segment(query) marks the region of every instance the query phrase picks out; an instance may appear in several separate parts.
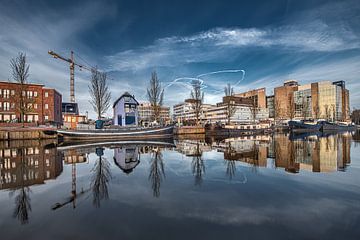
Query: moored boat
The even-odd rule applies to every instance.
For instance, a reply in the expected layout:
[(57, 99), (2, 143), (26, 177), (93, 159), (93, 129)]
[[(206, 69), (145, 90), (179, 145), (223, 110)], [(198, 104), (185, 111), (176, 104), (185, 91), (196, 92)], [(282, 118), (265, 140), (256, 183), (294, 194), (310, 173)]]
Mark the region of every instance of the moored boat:
[(57, 130), (57, 134), (65, 140), (79, 140), (83, 141), (106, 140), (110, 140), (114, 139), (119, 140), (128, 140), (151, 139), (164, 139), (173, 137), (173, 131), (174, 125), (159, 127), (146, 128), (136, 127), (123, 128), (113, 129), (107, 129), (85, 130)]
[(300, 121), (289, 121), (288, 124), (290, 129), (295, 132), (300, 132), (315, 131), (319, 131), (321, 127), (321, 125), (320, 124), (316, 122)]
[(334, 123), (326, 121), (322, 121), (318, 123), (322, 124), (321, 125), (320, 131), (352, 131), (356, 130), (356, 126), (352, 124), (342, 123)]

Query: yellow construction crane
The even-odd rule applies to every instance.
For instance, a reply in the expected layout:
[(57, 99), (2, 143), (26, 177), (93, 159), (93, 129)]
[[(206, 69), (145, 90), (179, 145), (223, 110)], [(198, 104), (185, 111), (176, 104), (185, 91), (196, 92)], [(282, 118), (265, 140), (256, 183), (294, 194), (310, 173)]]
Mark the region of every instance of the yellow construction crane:
[(66, 58), (50, 50), (49, 52), (48, 50), (48, 54), (52, 55), (54, 58), (62, 60), (68, 62), (70, 65), (70, 102), (75, 103), (75, 93), (74, 78), (75, 66), (79, 67), (81, 69), (79, 70), (85, 69), (89, 71), (92, 71), (93, 68), (90, 68), (84, 65), (79, 64), (74, 61), (74, 53), (75, 52), (71, 51), (70, 58)]

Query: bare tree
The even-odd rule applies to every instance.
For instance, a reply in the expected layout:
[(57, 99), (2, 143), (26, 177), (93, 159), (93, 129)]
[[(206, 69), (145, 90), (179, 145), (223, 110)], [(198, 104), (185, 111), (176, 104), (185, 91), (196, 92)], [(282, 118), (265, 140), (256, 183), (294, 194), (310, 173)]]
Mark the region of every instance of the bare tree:
[(226, 103), (226, 107), (227, 119), (228, 125), (230, 125), (231, 118), (236, 112), (236, 106), (235, 106), (233, 101), (232, 100), (232, 96), (234, 95), (234, 91), (232, 86), (231, 88), (231, 84), (228, 83), (226, 87), (224, 89)]
[(324, 107), (325, 113), (325, 117), (327, 121), (330, 121), (331, 117), (331, 107), (327, 104), (325, 104)]
[(282, 114), (282, 110), (280, 102), (277, 98), (274, 102), (275, 119), (275, 122), (281, 118)]
[(201, 85), (200, 81), (193, 81), (192, 83), (193, 89), (191, 92), (192, 103), (191, 101), (192, 108), (194, 112), (196, 121), (196, 125), (199, 125), (201, 116), (203, 103), (204, 97), (204, 93), (201, 89)]
[(147, 93), (148, 101), (150, 102), (152, 110), (153, 115), (152, 117), (154, 121), (159, 122), (160, 122), (161, 108), (161, 107), (163, 103), (164, 90), (161, 86), (161, 84), (157, 76), (157, 74), (154, 70), (151, 75), (150, 84), (149, 88), (147, 89)]
[(17, 57), (11, 59), (10, 61), (10, 65), (12, 72), (12, 79), (18, 84), (16, 88), (17, 95), (15, 97), (15, 104), (18, 111), (20, 113), (19, 120), (23, 125), (24, 127), (25, 115), (32, 110), (32, 99), (28, 98), (26, 92), (26, 88), (27, 80), (29, 76), (29, 69), (30, 65), (26, 63), (26, 54), (20, 52)]
[(291, 94), (289, 98), (288, 116), (291, 120), (295, 117), (296, 112), (295, 109), (295, 105), (294, 96)]
[(256, 118), (259, 110), (257, 104), (255, 97), (251, 97), (253, 98), (249, 98), (251, 99), (250, 110), (252, 119), (254, 124), (256, 123)]
[(314, 104), (313, 111), (314, 117), (315, 119), (319, 119), (321, 116), (321, 111), (319, 106), (318, 105), (317, 103), (315, 106)]
[(352, 111), (351, 118), (352, 122), (353, 122), (357, 125), (359, 125), (360, 123), (360, 109), (355, 109)]
[(108, 87), (107, 78), (107, 74), (105, 73), (100, 72), (96, 69), (92, 69), (91, 81), (91, 85), (89, 87), (89, 91), (91, 99), (90, 102), (93, 107), (94, 111), (96, 112), (98, 120), (99, 119), (101, 119), (102, 115), (107, 111), (110, 106), (111, 95), (110, 91)]
[(309, 102), (306, 97), (303, 97), (302, 100), (302, 106), (301, 110), (303, 119), (306, 120), (309, 116), (309, 112), (310, 106)]

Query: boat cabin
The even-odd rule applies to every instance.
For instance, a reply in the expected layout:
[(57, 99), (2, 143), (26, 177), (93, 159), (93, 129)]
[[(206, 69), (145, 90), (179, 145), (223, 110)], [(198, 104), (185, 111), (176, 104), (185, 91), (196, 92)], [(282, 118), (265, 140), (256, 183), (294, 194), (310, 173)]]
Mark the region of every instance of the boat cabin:
[(136, 100), (134, 96), (127, 92), (126, 92), (118, 98), (113, 105), (113, 121), (114, 125), (123, 126), (137, 126), (138, 124), (138, 106), (139, 104), (137, 100)]

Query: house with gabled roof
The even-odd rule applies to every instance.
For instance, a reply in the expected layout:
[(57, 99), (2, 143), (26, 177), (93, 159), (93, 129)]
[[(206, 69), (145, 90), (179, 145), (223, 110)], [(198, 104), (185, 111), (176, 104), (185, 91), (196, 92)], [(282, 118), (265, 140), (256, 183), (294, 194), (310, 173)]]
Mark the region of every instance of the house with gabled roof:
[(113, 121), (114, 125), (123, 126), (137, 126), (138, 124), (138, 120), (139, 116), (138, 111), (138, 106), (139, 104), (135, 97), (128, 92), (126, 92), (123, 94), (114, 102), (113, 107)]

